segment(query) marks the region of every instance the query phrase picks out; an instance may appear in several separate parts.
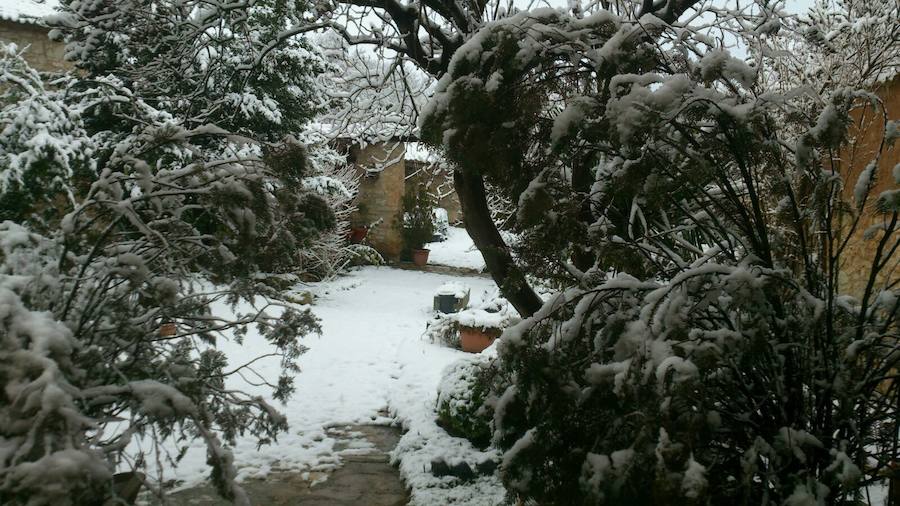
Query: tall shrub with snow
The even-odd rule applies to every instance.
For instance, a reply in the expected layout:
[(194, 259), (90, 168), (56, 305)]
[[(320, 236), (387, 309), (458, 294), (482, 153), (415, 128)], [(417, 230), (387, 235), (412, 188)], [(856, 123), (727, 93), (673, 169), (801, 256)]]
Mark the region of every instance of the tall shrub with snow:
[[(849, 113), (858, 106), (880, 107), (878, 99), (866, 91), (827, 89), (815, 99), (811, 118), (809, 94), (762, 92), (757, 81), (760, 70), (728, 55), (701, 29), (602, 11), (584, 18), (546, 9), (522, 13), (488, 25), (457, 51), (423, 120), (423, 132), (465, 171), (477, 172), (518, 202), (516, 226), (524, 239), (520, 265), (569, 287), (507, 333), (500, 344), (501, 363), (513, 383), (494, 392), (494, 441), (505, 451), (501, 471), (507, 487), (522, 498), (546, 504), (840, 504), (874, 481), (896, 460), (898, 387), (891, 379), (898, 364), (896, 275), (890, 270), (896, 261), (898, 211), (893, 187), (881, 194), (872, 193), (874, 170), (865, 170), (858, 180), (845, 181), (841, 154), (855, 147), (848, 133)], [(847, 294), (841, 285), (848, 220), (855, 229), (865, 206), (877, 201), (883, 219), (866, 234), (876, 252), (862, 293)], [(730, 14), (738, 26), (757, 26), (744, 37), (769, 38), (778, 22), (776, 9)], [(873, 155), (874, 168), (890, 145), (891, 127), (882, 118), (870, 127), (889, 134)]]
[(805, 84), (820, 92), (824, 89), (843, 86), (870, 87), (882, 81), (891, 79), (900, 69), (900, 50), (896, 42), (900, 36), (900, 4), (894, 1), (874, 2), (863, 0), (817, 0), (808, 11), (794, 18), (786, 19), (777, 37), (771, 37), (762, 44), (751, 45), (750, 49), (756, 59), (766, 59), (773, 55), (767, 70), (771, 71), (767, 86), (790, 88)]
[(196, 0), (119, 2), (62, 0), (60, 13), (49, 18), (52, 37), (66, 42), (66, 56), (91, 77), (114, 73), (136, 94), (158, 108), (182, 118), (188, 128), (211, 123), (231, 132), (271, 141), (298, 134), (313, 115), (326, 109), (328, 101), (316, 77), (330, 67), (300, 34), (311, 29), (291, 30), (307, 14), (308, 4), (299, 0), (266, 0), (245, 4), (221, 4)]
[(491, 389), (491, 384), (497, 382), (497, 367), (493, 359), (481, 354), (476, 354), (457, 361), (447, 367), (442, 374), (442, 380), (438, 387), (436, 406), (438, 424), (450, 434), (467, 439), (475, 445), (484, 448), (490, 443), (492, 433), (490, 424), (492, 416), (489, 406), (485, 404), (485, 398)]
[[(349, 45), (370, 45), (381, 62), (381, 68), (389, 70), (391, 79), (401, 84), (405, 93), (416, 90), (415, 78), (407, 71), (409, 63), (429, 76), (439, 78), (449, 71), (454, 55), (466, 41), (491, 21), (501, 20), (520, 11), (511, 0), (493, 0), (473, 3), (450, 0), (435, 0), (426, 4), (413, 0), (373, 0), (362, 5), (354, 0), (345, 0), (322, 5), (317, 21), (330, 25)], [(454, 186), (465, 217), (467, 230), (484, 257), (487, 269), (497, 283), (504, 288), (504, 294), (521, 314), (530, 315), (540, 307), (541, 299), (528, 284), (494, 219), (498, 203), (505, 209), (507, 200), (494, 198), (481, 172), (472, 170), (453, 170)], [(661, 22), (672, 22), (689, 11), (698, 19), (707, 19), (699, 11), (709, 14), (716, 30), (720, 20), (735, 20), (733, 4), (722, 7), (716, 2), (696, 0), (672, 0), (644, 1), (628, 0), (613, 2), (570, 2), (566, 7), (578, 16), (585, 16), (601, 8), (616, 9), (630, 16), (639, 17), (643, 15)], [(747, 8), (747, 2), (737, 4), (737, 12)], [(493, 130), (484, 133), (486, 139), (500, 132)], [(413, 112), (418, 117), (419, 110), (414, 101)], [(734, 26), (749, 26), (740, 22)]]
[(71, 203), (74, 198), (71, 187), (88, 185), (95, 175), (97, 169), (92, 161), (92, 146), (85, 142), (86, 132), (78, 120), (70, 116), (70, 111), (47, 94), (39, 74), (17, 57), (15, 46), (1, 46), (0, 73), (15, 84), (3, 90), (0, 114), (0, 142), (4, 146), (3, 160), (4, 166), (0, 176), (0, 220), (27, 221), (36, 226), (50, 226), (61, 217), (52, 198), (60, 197)]
[(359, 177), (354, 167), (346, 162), (346, 158), (327, 143), (328, 137), (311, 127), (304, 131), (301, 137), (306, 145), (310, 147), (308, 153), (310, 173), (302, 182), (305, 190), (315, 193), (327, 202), (335, 218), (335, 226), (331, 229), (318, 234), (307, 247), (297, 250), (299, 257), (297, 268), (319, 279), (326, 279), (335, 275), (354, 261), (358, 256), (353, 245), (347, 245), (347, 238), (350, 232), (350, 220), (352, 213), (356, 210), (355, 201), (360, 182)]
[[(244, 17), (235, 9), (215, 23), (187, 5), (143, 5), (139, 17), (133, 4), (70, 3), (65, 17), (72, 51), (87, 75), (61, 77), (48, 86), (21, 60), (14, 47), (4, 46), (0, 64), (2, 137), (0, 202), (4, 221), (0, 226), (0, 340), (0, 375), (4, 389), (0, 403), (0, 502), (7, 504), (99, 504), (112, 495), (112, 472), (140, 468), (149, 460), (179, 459), (192, 439), (206, 441), (213, 480), (223, 495), (245, 505), (248, 500), (234, 481), (235, 467), (228, 445), (239, 434), (253, 434), (265, 445), (287, 428), (287, 421), (267, 401), (228, 386), (230, 376), (249, 373), (257, 357), (229, 365), (215, 343), (230, 336), (240, 342), (253, 324), (281, 360), (283, 373), (272, 386), (272, 397), (284, 402), (292, 392), (297, 357), (305, 350), (298, 339), (319, 329), (315, 317), (307, 310), (282, 303), (278, 287), (292, 280), (302, 250), (336, 225), (332, 205), (310, 186), (311, 171), (306, 151), (294, 143), (263, 143), (302, 122), (304, 110), (292, 109), (280, 117), (273, 107), (311, 96), (274, 76), (305, 80), (316, 64), (313, 57), (298, 68), (280, 68), (300, 60), (269, 61), (264, 58), (235, 61), (237, 54), (216, 53), (236, 71), (226, 78), (253, 85), (271, 84), (292, 95), (234, 99), (203, 90), (216, 81), (197, 79), (193, 63), (181, 65), (225, 40), (239, 48), (240, 40), (228, 38), (244, 29), (249, 40), (263, 42), (248, 23), (262, 22), (253, 9)], [(148, 455), (135, 455), (126, 450), (136, 438), (143, 438)], [(160, 21), (179, 7), (188, 9), (176, 24)], [(242, 312), (226, 319), (215, 312), (240, 303)], [(223, 37), (209, 37), (196, 23), (206, 20)], [(164, 439), (178, 450), (170, 455), (159, 446)], [(150, 31), (132, 39), (144, 22)], [(206, 77), (221, 76), (208, 65)], [(197, 40), (209, 42), (197, 53)]]
[[(114, 73), (130, 91), (153, 106), (175, 116), (187, 129), (212, 124), (228, 132), (273, 144), (264, 148), (267, 163), (278, 168), (281, 183), (274, 184), (275, 194), (293, 201), (301, 193), (303, 202), (279, 202), (281, 209), (307, 208), (306, 219), (277, 220), (280, 226), (258, 232), (254, 242), (241, 238), (230, 246), (242, 249), (241, 256), (256, 256), (263, 272), (307, 271), (322, 277), (333, 273), (345, 260), (339, 243), (345, 233), (354, 183), (346, 167), (333, 150), (324, 145), (327, 140), (311, 131), (307, 122), (315, 115), (327, 111), (334, 101), (323, 90), (319, 75), (333, 68), (302, 35), (313, 28), (291, 29), (308, 14), (306, 2), (264, 1), (248, 5), (210, 5), (200, 2), (141, 2), (124, 5), (92, 2), (62, 2), (61, 13), (48, 19), (54, 28), (50, 35), (66, 42), (67, 57), (91, 77)], [(87, 125), (109, 130), (115, 129), (114, 119), (97, 110)], [(228, 235), (232, 233), (207, 226), (202, 216), (197, 224), (203, 232)], [(197, 138), (197, 146), (219, 149), (219, 139)], [(307, 234), (311, 219), (321, 229), (331, 229), (323, 233)], [(300, 147), (295, 138), (299, 137), (307, 147)]]

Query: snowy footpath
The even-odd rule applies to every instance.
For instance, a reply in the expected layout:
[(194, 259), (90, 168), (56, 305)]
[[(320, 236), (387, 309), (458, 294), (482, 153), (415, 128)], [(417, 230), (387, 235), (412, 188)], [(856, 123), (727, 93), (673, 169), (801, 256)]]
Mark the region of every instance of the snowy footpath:
[[(436, 289), (445, 282), (458, 281), (471, 288), (472, 302), (476, 302), (497, 287), (487, 278), (460, 277), (382, 267), (365, 267), (334, 280), (305, 287), (317, 297), (311, 309), (321, 321), (322, 336), (308, 336), (303, 342), (310, 350), (299, 359), (302, 370), (295, 378), (296, 394), (281, 410), (288, 418), (291, 429), (274, 444), (257, 449), (253, 439), (239, 440), (234, 451), (240, 478), (263, 478), (269, 473), (287, 470), (303, 473), (330, 469), (341, 464), (338, 442), (325, 428), (353, 424), (401, 424), (406, 432), (393, 456), (411, 489), (412, 504), (496, 504), (502, 499), (502, 488), (494, 477), (485, 477), (461, 485), (449, 477), (437, 478), (430, 474), (429, 462), (438, 455), (450, 460), (483, 457), (467, 441), (449, 437), (434, 424), (434, 400), (443, 368), (466, 354), (428, 341), (423, 335)], [(184, 488), (199, 483), (208, 475), (203, 446), (197, 441), (176, 469), (167, 469), (165, 479), (177, 478)], [(268, 344), (251, 330), (242, 347), (232, 342), (219, 344), (234, 364), (268, 352)], [(262, 359), (256, 369), (263, 377), (277, 378), (277, 361)], [(237, 384), (246, 390), (268, 397), (270, 389)]]
[(474, 246), (473, 242), (464, 227), (449, 227), (446, 241), (430, 243), (424, 246), (430, 250), (428, 264), (484, 271), (485, 263), (480, 251)]

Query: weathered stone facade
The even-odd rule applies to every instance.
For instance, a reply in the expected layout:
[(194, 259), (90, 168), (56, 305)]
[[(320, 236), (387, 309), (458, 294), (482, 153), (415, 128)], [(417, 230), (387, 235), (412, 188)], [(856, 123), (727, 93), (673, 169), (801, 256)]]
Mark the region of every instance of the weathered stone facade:
[(41, 71), (63, 71), (71, 68), (71, 64), (64, 60), (64, 44), (50, 40), (48, 36), (49, 28), (35, 23), (27, 22), (19, 22), (0, 19), (0, 41), (7, 43), (12, 42), (16, 44), (20, 50), (25, 50), (25, 59), (34, 68)]
[[(884, 234), (877, 233), (866, 239), (866, 231), (874, 226), (890, 220), (890, 215), (879, 212), (877, 208), (878, 195), (886, 190), (898, 188), (892, 171), (900, 162), (900, 141), (892, 149), (884, 149), (879, 160), (875, 183), (870, 193), (859, 223), (853, 231), (842, 258), (840, 283), (842, 292), (858, 296), (862, 295), (869, 280), (872, 264), (876, 254), (879, 240)], [(876, 113), (870, 106), (853, 114), (856, 132), (850, 132), (858, 137), (855, 150), (841, 154), (843, 164), (842, 173), (845, 182), (844, 195), (848, 201), (853, 202), (853, 191), (860, 174), (875, 157), (881, 145), (884, 134), (884, 114)], [(900, 75), (892, 80), (879, 86), (874, 92), (883, 100), (887, 120), (900, 120)], [(888, 282), (897, 280), (900, 259), (895, 255), (894, 260), (882, 270), (877, 282), (876, 288)], [(852, 215), (842, 216), (845, 232), (849, 234)], [(892, 239), (888, 244), (888, 249), (894, 243)]]
[(378, 222), (370, 231), (367, 237), (368, 243), (390, 261), (398, 261), (403, 248), (403, 241), (399, 226), (399, 218), (402, 211), (402, 201), (405, 194), (405, 145), (401, 142), (369, 145), (363, 148), (355, 147), (351, 149), (351, 158), (357, 167), (360, 180), (359, 193), (357, 197), (357, 211), (351, 219), (354, 225), (368, 225)]

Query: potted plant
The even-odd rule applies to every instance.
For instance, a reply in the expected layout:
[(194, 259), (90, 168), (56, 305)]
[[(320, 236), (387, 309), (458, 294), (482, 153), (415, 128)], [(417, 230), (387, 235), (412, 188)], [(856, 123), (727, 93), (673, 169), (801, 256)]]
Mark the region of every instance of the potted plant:
[(368, 226), (364, 225), (354, 225), (350, 227), (350, 235), (349, 239), (352, 244), (358, 244), (362, 243), (365, 239), (367, 235), (368, 231)]
[(470, 308), (455, 314), (454, 316), (459, 328), (459, 345), (462, 350), (471, 353), (479, 353), (493, 344), (496, 339), (502, 334), (504, 330), (519, 321), (518, 314), (514, 311), (506, 300), (501, 298), (496, 298), (475, 308)]
[(402, 234), (405, 248), (409, 251), (413, 261), (418, 266), (424, 266), (427, 262), (429, 250), (424, 248), (425, 244), (432, 239), (434, 231), (432, 216), (433, 201), (424, 185), (419, 185), (412, 191), (408, 191), (403, 198), (403, 211), (401, 223)]
[(467, 325), (460, 323), (459, 327), (460, 337), (460, 346), (463, 351), (470, 353), (479, 353), (492, 345), (495, 340), (502, 334), (502, 329), (493, 326)]
[(370, 230), (370, 227), (367, 221), (369, 215), (368, 211), (368, 207), (365, 202), (360, 202), (356, 205), (356, 209), (351, 220), (350, 230), (348, 235), (348, 239), (351, 244), (359, 244), (363, 242)]

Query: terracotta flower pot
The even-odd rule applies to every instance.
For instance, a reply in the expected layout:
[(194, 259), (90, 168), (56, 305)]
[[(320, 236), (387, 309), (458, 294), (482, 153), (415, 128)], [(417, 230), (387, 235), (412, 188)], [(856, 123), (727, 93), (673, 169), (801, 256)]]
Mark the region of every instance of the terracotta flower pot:
[(460, 325), (460, 344), (463, 351), (473, 353), (479, 353), (491, 345), (502, 332), (500, 329), (488, 327), (489, 328), (473, 327)]
[(430, 250), (428, 249), (413, 249), (412, 252), (413, 263), (417, 266), (421, 267), (426, 265), (428, 258)]
[(368, 227), (364, 226), (353, 226), (351, 228), (350, 235), (349, 239), (351, 243), (355, 244), (359, 244), (367, 237)]

